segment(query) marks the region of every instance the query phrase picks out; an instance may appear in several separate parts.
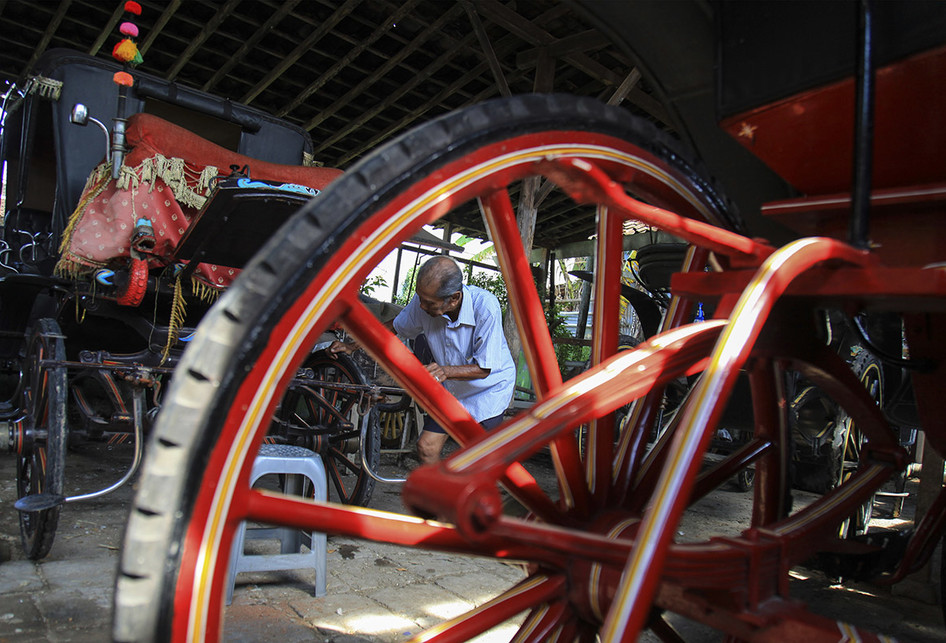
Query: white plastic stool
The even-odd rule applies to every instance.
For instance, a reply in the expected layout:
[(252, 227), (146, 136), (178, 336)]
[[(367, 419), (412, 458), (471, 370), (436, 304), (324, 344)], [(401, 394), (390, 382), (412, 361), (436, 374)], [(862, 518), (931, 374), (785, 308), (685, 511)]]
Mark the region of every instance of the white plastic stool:
[[(236, 575), (242, 572), (254, 572), (299, 569), (310, 567), (315, 570), (315, 596), (320, 597), (326, 594), (326, 534), (316, 532), (308, 533), (292, 528), (247, 527), (244, 521), (235, 535), (230, 560), (230, 568), (226, 604), (231, 604)], [(250, 482), (251, 486), (267, 474), (286, 474), (285, 493), (302, 495), (302, 477), (307, 478), (312, 484), (315, 500), (326, 501), (327, 495), (326, 473), (320, 455), (298, 446), (264, 444), (260, 449), (252, 469)], [(244, 539), (279, 539), (281, 554), (244, 554)], [(300, 552), (303, 544), (308, 546), (309, 552)]]

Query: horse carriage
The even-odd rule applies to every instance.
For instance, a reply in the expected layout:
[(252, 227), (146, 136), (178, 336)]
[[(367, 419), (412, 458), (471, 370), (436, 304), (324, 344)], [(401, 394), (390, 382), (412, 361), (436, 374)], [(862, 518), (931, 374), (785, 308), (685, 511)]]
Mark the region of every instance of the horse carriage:
[[(266, 116), (146, 77), (124, 93), (127, 114), (146, 112), (149, 97), (238, 124), (237, 144), (229, 154), (183, 163), (180, 212), (190, 223), (164, 256), (158, 227), (138, 224), (163, 176), (139, 182), (120, 253), (105, 260), (77, 252), (62, 240), (99, 239), (78, 223), (112, 182), (111, 169), (142, 164), (133, 155), (150, 119), (131, 116), (122, 131), (130, 154), (98, 170), (102, 147), (94, 131), (66, 122), (79, 101), (73, 120), (114, 112), (115, 91), (94, 90), (88, 74), (57, 89), (54, 64), (10, 118), (4, 149), (18, 197), (4, 231), (2, 309), (8, 442), (19, 454), (25, 543), (41, 556), (65, 497), (61, 472), (70, 435), (86, 438), (150, 432), (117, 580), (113, 634), (116, 640), (213, 640), (221, 637), (228, 563), (236, 529), (246, 520), (527, 563), (525, 580), (471, 611), (438, 625), (421, 640), (466, 641), (520, 614), (519, 640), (633, 641), (646, 629), (662, 640), (680, 640), (671, 623), (676, 614), (706, 624), (735, 640), (882, 640), (880, 635), (816, 612), (791, 596), (790, 570), (825, 552), (853, 561), (851, 568), (880, 585), (896, 583), (928, 562), (944, 530), (946, 493), (942, 491), (906, 538), (848, 538), (865, 504), (910, 464), (902, 431), (923, 430), (928, 448), (946, 454), (941, 388), (946, 361), (942, 226), (946, 178), (942, 161), (946, 17), (939, 3), (588, 3), (586, 10), (636, 61), (674, 115), (676, 135), (595, 100), (561, 95), (514, 96), (449, 114), (392, 141), (338, 178), (265, 173), (265, 163), (298, 165), (306, 138)], [(488, 435), (365, 306), (359, 287), (381, 259), (422, 228), (477, 207), (494, 242), (537, 400)], [(620, 348), (617, 314), (595, 314), (590, 367), (563, 382), (511, 203), (524, 182), (542, 180), (597, 213), (595, 300), (619, 300), (624, 221), (639, 220), (689, 243), (658, 332), (632, 348)], [(358, 384), (312, 350), (337, 327), (352, 335), (395, 381), (462, 445), (447, 461), (413, 471), (402, 492), (411, 515), (372, 511), (338, 502), (316, 502), (250, 487), (252, 459), (265, 440), (310, 436), (308, 445), (348, 453), (357, 433), (362, 463), (371, 459), (369, 386)], [(675, 537), (684, 512), (724, 482), (752, 470), (753, 506), (742, 531), (692, 542)], [(752, 433), (705, 468), (704, 459), (742, 381), (747, 386)], [(834, 465), (815, 500), (793, 503), (791, 473), (809, 455)], [(693, 382), (657, 441), (650, 441), (669, 386), (685, 377)], [(542, 448), (551, 452), (557, 485), (544, 489), (522, 464)], [(297, 211), (253, 254), (264, 209), (279, 220)], [(231, 182), (269, 204), (231, 217), (243, 202), (225, 189)], [(162, 135), (146, 157), (183, 158), (198, 142), (172, 149)], [(746, 219), (756, 210), (782, 223), (762, 239)], [(322, 193), (301, 199), (269, 184), (273, 181), (313, 187)], [(225, 214), (198, 192), (216, 175)], [(527, 510), (510, 512), (499, 487)], [(826, 434), (820, 411), (841, 429)], [(631, 409), (616, 431), (615, 410)], [(332, 422), (343, 430), (310, 432)]]
[[(133, 479), (142, 458), (143, 445), (181, 355), (206, 310), (277, 227), (341, 173), (311, 163), (311, 142), (304, 130), (255, 110), (139, 73), (134, 86), (119, 88), (112, 79), (121, 66), (72, 51), (52, 50), (39, 59), (36, 75), (24, 86), (6, 94), (1, 156), (7, 165), (6, 208), (0, 254), (0, 310), (3, 401), (1, 408), (3, 447), (17, 456), (17, 487), (23, 548), (30, 559), (43, 558), (52, 546), (62, 505), (99, 498)], [(328, 472), (330, 495), (341, 503), (367, 504), (374, 483), (366, 467), (379, 464), (377, 413), (370, 412), (381, 395), (349, 357), (336, 358), (314, 352), (296, 374), (293, 398), (275, 417), (269, 441), (296, 443), (322, 454)], [(91, 492), (71, 492), (66, 461), (69, 447), (84, 442), (116, 443), (133, 440), (134, 450), (126, 475)]]
[[(942, 385), (946, 351), (943, 320), (943, 143), (944, 12), (938, 3), (588, 3), (586, 10), (634, 60), (674, 115), (677, 136), (594, 100), (561, 95), (523, 95), (478, 104), (402, 135), (356, 165), (293, 216), (204, 317), (158, 416), (126, 537), (116, 594), (114, 635), (117, 640), (212, 640), (221, 636), (228, 554), (240, 521), (255, 520), (404, 545), (526, 562), (526, 579), (491, 600), (430, 630), (419, 641), (466, 641), (519, 614), (518, 641), (633, 641), (646, 629), (662, 640), (682, 640), (671, 625), (674, 614), (704, 623), (735, 640), (882, 640), (882, 636), (823, 614), (791, 597), (790, 570), (824, 552), (856, 560), (859, 572), (880, 584), (893, 584), (927, 563), (945, 528), (946, 492), (940, 494), (907, 538), (849, 538), (845, 523), (909, 463), (900, 426), (922, 427), (928, 448), (946, 454)], [(462, 445), (447, 461), (413, 471), (401, 494), (412, 515), (370, 511), (252, 489), (248, 482), (252, 457), (320, 334), (340, 325)], [(471, 207), (479, 208), (496, 250), (538, 401), (487, 435), (358, 299), (359, 286), (380, 260), (421, 227)], [(537, 177), (597, 211), (595, 293), (597, 302), (617, 301), (621, 289), (622, 223), (630, 218), (669, 232), (690, 245), (684, 264), (672, 277), (672, 298), (659, 332), (630, 350), (618, 350), (618, 314), (595, 314), (590, 368), (563, 382), (511, 204), (524, 182)], [(685, 510), (739, 472), (754, 470), (752, 510), (740, 532), (691, 542), (676, 536)], [(790, 478), (797, 442), (816, 452), (846, 435), (834, 477), (811, 502), (793, 502)], [(753, 434), (707, 469), (704, 459), (740, 377), (748, 384)], [(793, 439), (790, 400), (811, 386), (843, 412), (841, 433)], [(669, 383), (698, 376), (668, 427), (650, 449), (647, 444)], [(557, 485), (543, 489), (522, 463), (545, 447), (552, 453)], [(748, 232), (746, 216), (756, 209), (782, 222), (766, 240)], [(632, 405), (616, 441), (614, 411)], [(500, 486), (527, 511), (509, 513)], [(855, 340), (838, 337), (836, 319), (856, 333)], [(698, 301), (706, 319), (693, 322)]]

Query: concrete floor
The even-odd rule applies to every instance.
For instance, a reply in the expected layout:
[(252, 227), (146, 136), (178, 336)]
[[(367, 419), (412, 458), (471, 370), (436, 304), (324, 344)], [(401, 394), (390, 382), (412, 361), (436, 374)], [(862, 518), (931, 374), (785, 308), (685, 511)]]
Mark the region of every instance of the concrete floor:
[[(314, 641), (391, 643), (404, 640), (423, 629), (484, 602), (524, 576), (517, 566), (485, 560), (334, 537), (328, 539), (328, 589), (326, 597), (313, 598), (314, 572), (308, 571), (239, 575), (232, 605), (226, 613), (225, 639), (229, 641)], [(65, 506), (51, 555), (38, 562), (25, 560), (19, 548), (18, 522), (15, 510), (14, 457), (0, 456), (0, 574), (0, 642), (62, 641), (95, 642), (109, 640), (113, 577), (132, 488), (123, 489), (97, 501)], [(876, 628), (903, 641), (927, 642), (946, 640), (935, 586), (921, 582), (904, 583), (893, 591), (866, 585), (834, 587), (821, 575), (800, 568), (792, 585), (793, 595), (814, 605), (817, 612)], [(132, 451), (126, 446), (83, 445), (69, 455), (67, 477), (76, 490), (88, 491), (98, 483), (118, 478)], [(745, 509), (749, 497), (733, 488), (720, 490), (703, 500), (679, 530), (684, 538)], [(370, 506), (381, 509), (400, 510), (398, 485), (378, 484)], [(688, 641), (720, 641), (719, 635), (693, 623), (679, 622), (680, 630)], [(507, 642), (515, 632), (515, 623), (476, 640)], [(385, 457), (385, 475), (405, 474), (392, 457)], [(739, 530), (737, 523), (722, 528)]]

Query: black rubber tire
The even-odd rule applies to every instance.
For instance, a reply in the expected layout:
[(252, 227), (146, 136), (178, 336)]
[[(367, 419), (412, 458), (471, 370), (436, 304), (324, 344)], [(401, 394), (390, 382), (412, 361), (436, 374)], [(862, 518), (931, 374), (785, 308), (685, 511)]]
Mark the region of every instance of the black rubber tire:
[(735, 480), (738, 489), (743, 492), (747, 492), (751, 490), (754, 482), (754, 469), (750, 468), (745, 468), (736, 475)]
[(116, 588), (113, 636), (117, 641), (168, 640), (174, 636), (174, 619), (186, 618), (174, 606), (174, 594), (180, 568), (184, 536), (201, 489), (211, 488), (217, 481), (205, 478), (205, 466), (220, 443), (221, 426), (244, 382), (249, 380), (272, 332), (325, 265), (370, 216), (407, 187), (432, 175), (436, 170), (484, 146), (528, 133), (588, 131), (630, 142), (677, 172), (687, 186), (687, 195), (699, 195), (701, 210), (719, 223), (731, 213), (699, 168), (682, 160), (688, 157), (674, 139), (619, 109), (610, 108), (594, 100), (555, 95), (530, 95), (485, 102), (435, 120), (391, 142), (360, 162), (297, 213), (259, 252), (232, 286), (205, 317), (178, 368), (148, 448), (136, 499), (129, 519)]
[[(40, 360), (65, 361), (65, 348), (60, 328), (55, 320), (43, 317), (35, 323), (29, 334), (24, 364), (23, 410), (26, 414), (27, 431), (45, 431), (46, 437), (34, 441), (17, 456), (17, 486), (18, 498), (37, 493), (62, 495), (64, 487), (65, 460), (68, 438), (66, 415), (67, 391), (67, 376), (65, 366), (44, 367), (39, 364)], [(21, 542), (25, 555), (32, 560), (42, 559), (50, 552), (57, 530), (61, 506), (33, 512), (19, 512)]]

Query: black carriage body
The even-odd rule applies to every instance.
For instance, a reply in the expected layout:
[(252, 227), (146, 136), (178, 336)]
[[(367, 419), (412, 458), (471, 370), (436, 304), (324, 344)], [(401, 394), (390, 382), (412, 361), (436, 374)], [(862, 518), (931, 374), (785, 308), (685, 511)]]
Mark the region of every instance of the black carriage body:
[[(122, 68), (114, 63), (69, 50), (57, 49), (45, 53), (36, 64), (39, 91), (29, 92), (17, 107), (7, 115), (2, 138), (2, 158), (7, 164), (6, 210), (4, 214), (4, 250), (0, 294), (3, 304), (0, 320), (5, 337), (0, 344), (0, 359), (15, 359), (28, 321), (39, 316), (55, 316), (56, 292), (68, 292), (73, 285), (53, 276), (63, 232), (91, 173), (107, 156), (105, 133), (92, 122), (83, 128), (70, 122), (70, 112), (77, 102), (87, 106), (89, 114), (110, 129), (118, 113), (119, 87), (111, 77)], [(128, 88), (124, 103), (125, 116), (143, 112), (163, 118), (235, 153), (270, 163), (301, 166), (312, 155), (312, 141), (303, 129), (254, 109), (145, 74), (135, 72), (135, 85)], [(123, 310), (107, 302), (99, 302), (97, 313), (108, 321), (98, 325), (84, 324), (94, 338), (92, 349), (111, 349), (107, 340), (125, 336), (130, 328), (132, 336), (147, 337), (148, 329), (135, 311)], [(147, 348), (147, 339), (136, 348), (122, 341), (113, 349), (122, 352)], [(34, 307), (46, 307), (42, 313)]]
[[(174, 293), (170, 277), (149, 276), (148, 294), (140, 306), (119, 305), (113, 293), (88, 276), (77, 280), (56, 275), (62, 239), (90, 177), (109, 157), (104, 130), (91, 121), (84, 128), (69, 120), (74, 105), (81, 104), (110, 131), (119, 112), (119, 86), (112, 80), (120, 65), (71, 50), (57, 49), (45, 53), (36, 64), (36, 76), (21, 88), (21, 99), (12, 91), (7, 100), (0, 149), (6, 172), (0, 266), (0, 412), (5, 418), (18, 415), (22, 364), (29, 356), (24, 340), (40, 319), (55, 319), (65, 339), (66, 360), (92, 368), (72, 368), (73, 395), (88, 393), (85, 408), (95, 422), (74, 418), (74, 433), (84, 435), (83, 425), (94, 431), (131, 431), (124, 383), (96, 381), (129, 372), (136, 364), (169, 372), (186, 343), (169, 341)], [(253, 173), (253, 159), (277, 167), (303, 167), (312, 155), (312, 141), (305, 130), (260, 111), (136, 71), (134, 86), (125, 89), (123, 117), (150, 114), (251, 162), (239, 172)], [(250, 188), (237, 186), (237, 172), (223, 166), (218, 170), (235, 178), (222, 180), (168, 262), (192, 269), (201, 261), (215, 260), (238, 269), (285, 219), (313, 194), (282, 190), (257, 179)], [(186, 292), (187, 318), (181, 336), (191, 333), (210, 303)], [(100, 413), (95, 407), (93, 389), (114, 399)], [(119, 366), (114, 373), (92, 374), (105, 363)]]
[[(257, 110), (137, 72), (134, 85), (122, 90), (112, 79), (121, 66), (73, 51), (53, 49), (36, 63), (36, 76), (6, 102), (0, 152), (7, 172), (0, 253), (0, 448), (16, 453), (22, 541), (28, 557), (38, 559), (50, 552), (62, 504), (106, 495), (132, 478), (138, 466), (144, 439), (161, 405), (162, 392), (199, 321), (213, 301), (276, 229), (338, 174), (337, 170), (311, 167), (312, 141), (305, 130)], [(134, 436), (134, 459), (123, 479), (94, 493), (76, 496), (64, 476), (66, 445), (99, 440), (120, 443)], [(348, 459), (336, 443), (358, 445), (358, 426), (322, 427), (319, 445)], [(364, 503), (371, 494), (371, 480), (365, 472), (343, 501)], [(108, 129), (114, 144), (115, 132), (124, 130), (125, 148), (120, 158), (109, 151)], [(71, 121), (76, 104), (84, 105), (90, 118), (84, 127)], [(134, 247), (140, 226), (151, 245)], [(353, 365), (348, 377), (364, 385)], [(376, 446), (367, 460), (377, 466)], [(134, 282), (136, 298), (125, 297)], [(194, 169), (201, 178), (191, 186)]]

